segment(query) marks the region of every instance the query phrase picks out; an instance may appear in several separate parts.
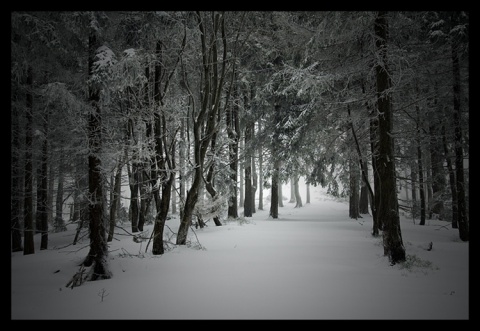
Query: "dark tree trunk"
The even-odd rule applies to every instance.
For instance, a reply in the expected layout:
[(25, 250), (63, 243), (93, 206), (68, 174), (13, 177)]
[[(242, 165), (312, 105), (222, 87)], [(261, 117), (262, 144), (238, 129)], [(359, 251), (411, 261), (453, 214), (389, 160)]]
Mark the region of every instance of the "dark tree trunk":
[(419, 183), (420, 203), (420, 221), (419, 225), (425, 225), (426, 211), (425, 204), (426, 206), (425, 199), (424, 181), (423, 176), (423, 168), (422, 153), (420, 143), (420, 139), (416, 142), (418, 143), (417, 149), (418, 171)]
[[(255, 148), (251, 147), (251, 172), (252, 174), (251, 179), (252, 177), (251, 197), (252, 203), (251, 201), (252, 214), (257, 212), (256, 211), (255, 200), (258, 183), (258, 177), (256, 168), (255, 155)], [(251, 124), (251, 128), (252, 142), (255, 138), (255, 124), (253, 121)]]
[[(369, 193), (368, 186), (364, 177), (362, 175), (361, 185), (360, 196), (359, 209), (359, 213), (362, 214), (369, 214), (369, 199), (368, 197)], [(368, 165), (366, 161), (364, 161), (363, 164), (363, 170), (365, 173), (365, 177), (368, 178)]]
[(446, 162), (449, 176), (449, 180), (452, 200), (452, 228), (458, 228), (458, 202), (456, 188), (455, 174), (452, 163), (450, 154), (448, 149), (445, 130), (445, 126), (442, 124), (442, 136), (444, 152)]
[[(235, 103), (228, 107), (227, 106), (226, 117), (227, 132), (229, 140), (228, 146), (229, 150), (230, 184), (230, 193), (228, 205), (228, 218), (238, 219), (238, 191), (237, 187), (238, 183), (238, 146), (240, 133), (238, 113), (238, 104)], [(237, 88), (235, 84), (233, 88), (234, 100), (237, 96)]]
[(185, 121), (182, 117), (181, 122), (180, 134), (179, 149), (179, 153), (180, 173), (179, 177), (180, 183), (179, 196), (180, 204), (179, 202), (180, 218), (184, 217), (183, 216), (183, 212), (185, 199), (186, 194), (185, 193), (186, 180), (185, 179), (186, 174), (185, 173), (185, 163), (186, 159), (185, 152), (185, 125), (184, 123)]
[[(100, 89), (90, 83), (89, 88), (89, 100), (92, 108), (88, 117), (88, 143), (89, 147), (88, 164), (89, 221), (90, 237), (90, 250), (82, 265), (89, 267), (93, 264), (93, 270), (88, 277), (91, 281), (110, 278), (111, 274), (107, 268), (108, 249), (104, 215), (104, 207), (105, 203), (104, 199), (100, 157), (102, 137), (101, 136), (101, 126)], [(95, 58), (95, 53), (98, 46), (97, 41), (96, 30), (92, 28), (89, 38), (89, 59), (88, 64), (90, 77), (93, 73), (93, 66)]]
[[(463, 142), (463, 135), (461, 125), (461, 92), (460, 69), (458, 49), (460, 41), (458, 37), (452, 35), (451, 52), (453, 71), (453, 117), (455, 144), (455, 158), (456, 180), (458, 218), (457, 220), (459, 232), (459, 236), (462, 241), (469, 241), (469, 222), (466, 205), (466, 201), (464, 171)], [(452, 26), (455, 27), (458, 23), (458, 12), (452, 12)]]
[[(54, 162), (50, 161), (49, 162), (49, 173), (48, 178), (49, 178), (48, 182), (47, 197), (47, 220), (49, 224), (52, 224), (54, 219), (53, 214), (54, 207), (53, 203), (54, 189), (54, 185), (55, 171)], [(72, 205), (72, 212), (74, 211), (73, 204)]]
[(32, 67), (29, 65), (27, 73), (27, 83), (28, 91), (26, 95), (26, 118), (25, 141), (25, 169), (24, 192), (24, 255), (35, 254), (34, 243), (33, 209), (33, 200), (32, 196), (33, 192), (33, 180), (32, 157), (32, 140), (33, 134), (32, 130), (33, 114), (33, 96), (31, 91), (33, 90), (33, 78)]
[(158, 212), (155, 220), (153, 241), (152, 252), (153, 255), (159, 255), (164, 254), (164, 247), (163, 236), (165, 224), (167, 218), (169, 207), (169, 203), (171, 196), (171, 189), (175, 173), (171, 172), (167, 181), (162, 184), (161, 208)]
[(410, 166), (411, 170), (411, 178), (412, 186), (411, 184), (412, 196), (412, 218), (416, 218), (418, 210), (417, 195), (417, 163), (415, 162), (411, 162)]
[(244, 217), (252, 217), (252, 190), (251, 167), (251, 153), (249, 152), (250, 148), (251, 140), (251, 126), (248, 122), (245, 126), (245, 149), (244, 166), (245, 174), (244, 178), (245, 182), (245, 190), (244, 213)]
[[(161, 209), (157, 213), (155, 221), (153, 241), (152, 254), (156, 255), (160, 255), (164, 253), (164, 247), (163, 236), (165, 224), (168, 214), (171, 196), (171, 190), (175, 175), (174, 168), (175, 170), (175, 150), (173, 142), (172, 147), (169, 152), (165, 139), (162, 145), (165, 150), (165, 161), (162, 165), (162, 169), (168, 170), (165, 165), (168, 165), (169, 171), (168, 179), (162, 178), (162, 187), (161, 204), (160, 202)], [(163, 130), (165, 134), (161, 136), (165, 137), (167, 132), (166, 130), (165, 117), (162, 117), (164, 123)], [(170, 153), (171, 157), (168, 156)], [(166, 177), (165, 175), (161, 177)]]
[(380, 201), (380, 186), (381, 180), (378, 173), (377, 169), (377, 165), (379, 158), (379, 150), (378, 127), (378, 117), (374, 116), (372, 109), (372, 114), (370, 120), (370, 135), (372, 159), (372, 166), (374, 186), (373, 191), (370, 196), (371, 198), (371, 202), (373, 222), (372, 235), (377, 237), (380, 233), (378, 232), (383, 229), (383, 221), (378, 216), (378, 212)]
[(275, 103), (274, 107), (275, 113), (273, 140), (272, 152), (273, 160), (274, 167), (273, 168), (271, 192), (271, 197), (270, 216), (275, 219), (279, 218), (278, 217), (278, 208), (280, 204), (282, 197), (279, 187), (281, 187), (281, 183), (279, 181), (280, 161), (278, 157), (279, 145), (279, 134), (277, 124), (281, 123), (281, 106), (279, 103)]
[[(243, 208), (244, 206), (244, 162), (239, 162), (239, 203), (238, 207)], [(239, 149), (240, 151), (244, 151), (244, 141), (240, 138), (242, 138), (240, 134), (238, 137), (239, 141)]]
[(40, 176), (38, 179), (41, 183), (39, 192), (41, 197), (38, 206), (40, 210), (37, 207), (37, 220), (40, 224), (41, 238), (40, 250), (44, 250), (48, 248), (48, 221), (47, 204), (48, 182), (47, 176), (48, 170), (48, 161), (47, 157), (48, 153), (48, 113), (44, 120), (44, 136), (42, 142), (42, 148), (41, 167)]
[(59, 154), (59, 170), (57, 187), (56, 204), (56, 213), (54, 226), (55, 232), (66, 231), (66, 227), (63, 218), (63, 206), (64, 184), (64, 172), (65, 168), (64, 163), (64, 151), (61, 147)]
[(146, 171), (145, 170), (146, 164), (142, 162), (139, 171), (139, 178), (140, 182), (139, 189), (140, 194), (139, 201), (139, 207), (138, 224), (137, 226), (139, 231), (143, 231), (143, 228), (146, 221), (148, 206), (149, 208), (150, 198), (147, 192), (148, 186), (150, 181), (146, 175)]
[(377, 170), (381, 179), (380, 187), (381, 191), (380, 197), (381, 201), (378, 211), (378, 217), (383, 220), (383, 236), (384, 254), (389, 257), (390, 262), (394, 264), (405, 261), (406, 256), (401, 234), (397, 195), (395, 172), (394, 145), (392, 134), (392, 117), (391, 100), (389, 91), (391, 84), (387, 64), (388, 62), (386, 49), (387, 45), (388, 25), (385, 12), (379, 12), (376, 18), (374, 26), (376, 38), (376, 47), (381, 59), (376, 65), (377, 91), (377, 97), (379, 117), (379, 154)]
[(131, 195), (130, 199), (131, 219), (131, 229), (134, 234), (139, 231), (138, 227), (139, 213), (139, 199), (138, 195), (140, 178), (139, 169), (140, 168), (139, 163), (134, 155), (132, 163), (132, 178), (130, 186)]
[(279, 196), (279, 191), (278, 186), (279, 178), (278, 180), (279, 174), (279, 161), (275, 161), (275, 163), (272, 177), (271, 192), (271, 198), (270, 215), (273, 219), (277, 219), (278, 218)]
[[(263, 210), (263, 154), (262, 145), (260, 142), (258, 145), (258, 153), (259, 173), (259, 199), (258, 208), (259, 210)], [(258, 131), (261, 132), (260, 124), (260, 120), (258, 126)]]
[[(280, 207), (284, 207), (283, 200), (283, 184), (281, 180), (279, 179), (280, 177), (278, 176), (278, 183), (277, 182), (278, 188), (278, 206)], [(280, 162), (279, 164), (279, 169), (278, 174), (279, 176), (280, 172)]]
[[(215, 201), (218, 197), (217, 198), (217, 193), (214, 187), (214, 171), (215, 167), (216, 147), (216, 138), (217, 136), (215, 132), (212, 136), (211, 147), (212, 156), (213, 158), (208, 171), (207, 176), (205, 183), (205, 187), (212, 199), (212, 201)], [(214, 222), (216, 226), (221, 226), (222, 224), (218, 216), (216, 214), (213, 218)], [(199, 223), (201, 223), (200, 220)]]
[(12, 140), (11, 145), (11, 193), (10, 197), (11, 201), (11, 252), (23, 251), (22, 241), (20, 219), (21, 208), (20, 207), (20, 192), (22, 191), (22, 187), (20, 179), (20, 164), (19, 160), (20, 144), (19, 131), (20, 127), (19, 122), (19, 112), (16, 103), (18, 99), (18, 93), (16, 89), (13, 92), (12, 115), (11, 122), (12, 120), (11, 133)]
[[(37, 174), (36, 175), (36, 207), (34, 211), (35, 212), (34, 223), (35, 230), (35, 234), (41, 233), (41, 213), (43, 212), (42, 201), (43, 200), (42, 195), (43, 195), (42, 188), (42, 172), (41, 159), (38, 166), (37, 164), (36, 170)], [(42, 157), (42, 155), (40, 155), (40, 160)], [(40, 148), (41, 152), (42, 148)]]
[(443, 219), (444, 207), (442, 196), (445, 190), (446, 182), (444, 168), (443, 166), (444, 158), (442, 150), (440, 127), (435, 118), (429, 127), (430, 139), (430, 155), (432, 178), (432, 199), (430, 203), (430, 213), (429, 218), (431, 219), (433, 213), (438, 215), (439, 219)]
[(357, 164), (354, 160), (350, 160), (350, 183), (349, 206), (349, 217), (353, 219), (357, 219), (360, 217), (359, 210), (359, 188), (358, 181), (359, 183), (358, 172), (358, 168)]

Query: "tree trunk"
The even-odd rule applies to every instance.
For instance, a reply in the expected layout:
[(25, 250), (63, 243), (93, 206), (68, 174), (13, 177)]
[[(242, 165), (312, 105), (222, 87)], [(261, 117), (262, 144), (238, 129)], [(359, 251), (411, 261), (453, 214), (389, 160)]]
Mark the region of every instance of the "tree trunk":
[(372, 114), (376, 113), (372, 108), (369, 128), (370, 134), (370, 142), (372, 158), (372, 164), (373, 180), (374, 184), (373, 193), (374, 194), (370, 193), (372, 212), (373, 221), (372, 236), (378, 236), (380, 231), (383, 227), (383, 221), (378, 216), (378, 210), (380, 202), (380, 186), (381, 180), (378, 173), (377, 168), (377, 164), (379, 161), (379, 150), (378, 127), (378, 117)]
[[(93, 265), (93, 270), (88, 277), (91, 281), (110, 278), (111, 274), (107, 268), (108, 247), (107, 242), (104, 216), (104, 205), (105, 205), (101, 170), (102, 166), (100, 156), (102, 139), (101, 134), (101, 125), (100, 91), (98, 87), (89, 84), (89, 99), (91, 108), (88, 118), (88, 142), (89, 152), (88, 159), (89, 217), (90, 241), (90, 250), (86, 258), (82, 264), (87, 267)], [(89, 59), (88, 64), (89, 76), (93, 75), (93, 66), (98, 45), (97, 40), (96, 30), (92, 28), (90, 32), (89, 41)]]
[(379, 124), (379, 154), (377, 170), (381, 179), (380, 187), (381, 191), (380, 199), (381, 203), (378, 212), (378, 217), (383, 220), (384, 225), (383, 232), (383, 238), (384, 254), (389, 257), (390, 262), (394, 264), (405, 261), (406, 256), (401, 234), (397, 195), (395, 172), (394, 145), (392, 134), (392, 117), (391, 100), (389, 92), (391, 85), (389, 72), (387, 66), (388, 61), (386, 49), (387, 45), (388, 25), (385, 12), (379, 12), (376, 18), (374, 27), (376, 38), (376, 48), (380, 55), (381, 61), (376, 63), (377, 95), (377, 100), (379, 116), (378, 120)]
[(61, 148), (59, 154), (59, 170), (57, 186), (56, 205), (55, 228), (55, 232), (66, 231), (66, 227), (63, 218), (63, 206), (64, 184), (64, 173), (65, 169), (64, 162), (64, 157), (65, 157), (63, 148)]
[(20, 147), (20, 141), (19, 132), (20, 128), (19, 121), (19, 112), (16, 103), (18, 99), (18, 93), (16, 89), (13, 90), (12, 115), (11, 135), (12, 139), (11, 146), (11, 193), (10, 197), (11, 201), (11, 252), (23, 251), (20, 219), (21, 207), (20, 193), (22, 190), (22, 185), (20, 179), (20, 163), (19, 159)]
[[(361, 186), (360, 195), (359, 210), (359, 214), (369, 214), (369, 199), (368, 197), (369, 193), (367, 184), (364, 177), (362, 175)], [(363, 161), (363, 168), (366, 174), (365, 177), (368, 178), (368, 165), (366, 161)]]
[(74, 205), (74, 220), (78, 223), (75, 236), (73, 242), (73, 246), (77, 243), (81, 231), (85, 226), (85, 224), (88, 224), (89, 217), (88, 204), (88, 200), (86, 196), (88, 192), (88, 166), (82, 161), (84, 160), (77, 156), (75, 174), (74, 173), (75, 180)]
[(251, 166), (251, 155), (250, 151), (251, 137), (251, 127), (250, 123), (246, 123), (245, 128), (245, 143), (244, 162), (245, 178), (244, 176), (245, 182), (245, 189), (244, 212), (244, 217), (252, 217), (252, 189)]
[(38, 206), (40, 210), (37, 207), (37, 216), (38, 214), (37, 222), (40, 221), (41, 241), (40, 250), (44, 250), (48, 248), (48, 221), (47, 204), (48, 182), (47, 174), (48, 172), (48, 161), (47, 157), (48, 153), (48, 114), (46, 114), (44, 121), (44, 128), (42, 144), (42, 148), (41, 169), (40, 174), (42, 175), (37, 179), (41, 182), (40, 189), (40, 202)]
[(32, 129), (33, 117), (33, 95), (31, 91), (33, 90), (33, 80), (32, 67), (29, 65), (27, 73), (27, 83), (28, 91), (26, 95), (26, 118), (25, 141), (25, 168), (24, 191), (24, 255), (35, 254), (34, 243), (33, 209), (33, 200), (32, 196), (33, 192), (33, 180), (32, 157), (32, 141), (33, 133)]
[[(255, 200), (257, 188), (258, 186), (258, 177), (256, 168), (255, 155), (255, 148), (251, 148), (251, 168), (252, 178), (251, 197), (252, 203), (251, 201), (252, 214), (257, 212), (256, 211)], [(251, 129), (252, 141), (254, 141), (255, 135), (255, 124), (253, 121), (251, 124), (252, 128)]]
[(358, 168), (357, 164), (354, 160), (350, 160), (350, 183), (349, 206), (349, 217), (353, 219), (358, 219), (360, 215), (359, 214), (359, 196), (358, 191), (359, 193), (358, 180), (359, 182), (358, 175)]
[(279, 174), (279, 161), (275, 160), (273, 173), (272, 177), (271, 192), (271, 198), (270, 215), (273, 219), (277, 219), (278, 218), (279, 196), (278, 182), (280, 181), (278, 180)]
[[(205, 187), (212, 199), (212, 201), (214, 201), (218, 198), (217, 193), (214, 187), (214, 172), (215, 166), (216, 150), (216, 143), (217, 135), (215, 132), (212, 136), (211, 144), (212, 160), (208, 171), (207, 176), (205, 183)], [(221, 226), (222, 224), (218, 216), (216, 214), (213, 218), (213, 220), (216, 226)], [(220, 118), (217, 119), (220, 120)]]
[(171, 191), (173, 180), (176, 174), (172, 171), (169, 176), (168, 180), (162, 184), (161, 207), (160, 211), (158, 211), (155, 221), (152, 251), (152, 255), (159, 255), (164, 254), (164, 247), (163, 236), (165, 224), (168, 214), (169, 207), (169, 203), (171, 196)]
[[(244, 207), (244, 162), (239, 162), (239, 173), (240, 177), (239, 181), (240, 185), (239, 190), (239, 207), (242, 208)], [(244, 154), (244, 143), (239, 134), (239, 151)]]
[(306, 183), (306, 203), (309, 204), (310, 202), (310, 184), (308, 183)]
[[(53, 206), (54, 186), (55, 170), (54, 163), (50, 159), (49, 164), (48, 186), (47, 195), (47, 223), (52, 224), (54, 219), (53, 215), (54, 205)], [(74, 211), (73, 207), (71, 211)]]
[(296, 203), (295, 208), (298, 208), (303, 207), (302, 201), (299, 189), (299, 176), (295, 175), (294, 178), (294, 192)]
[[(278, 184), (278, 206), (280, 207), (284, 207), (283, 200), (283, 184), (279, 178), (279, 176), (278, 175), (277, 182), (278, 180), (277, 186)], [(279, 174), (279, 171), (278, 172)]]
[(119, 157), (117, 164), (116, 172), (113, 181), (114, 181), (113, 186), (112, 192), (113, 192), (110, 205), (110, 211), (109, 228), (107, 241), (110, 242), (113, 240), (114, 231), (116, 223), (117, 213), (120, 202), (122, 171), (123, 166), (122, 162), (122, 156)]
[[(259, 199), (258, 208), (259, 210), (263, 210), (263, 177), (263, 152), (261, 143), (259, 143), (258, 146), (258, 152), (259, 172)], [(260, 123), (259, 121), (259, 126), (258, 131), (261, 132)]]
[(131, 195), (130, 199), (131, 219), (131, 228), (133, 234), (139, 231), (138, 227), (139, 215), (139, 197), (138, 197), (140, 177), (139, 170), (139, 165), (134, 155), (132, 162), (132, 174), (131, 178), (132, 178), (130, 186)]
[(175, 175), (173, 179), (172, 186), (173, 190), (171, 198), (171, 210), (172, 214), (176, 214), (177, 212), (177, 196), (176, 183), (176, 179)]
[(425, 207), (425, 198), (423, 172), (422, 158), (421, 143), (419, 138), (417, 141), (417, 152), (418, 168), (420, 199), (420, 221), (419, 225), (425, 225), (426, 212)]
[[(160, 164), (162, 170), (161, 183), (162, 181), (161, 209), (157, 212), (155, 220), (153, 241), (152, 254), (157, 255), (164, 254), (164, 247), (163, 236), (165, 224), (168, 214), (173, 184), (175, 176), (175, 145), (174, 143), (175, 137), (172, 137), (171, 151), (168, 149), (166, 137), (167, 136), (167, 132), (165, 116), (162, 113), (162, 135), (156, 136), (157, 140), (157, 146), (162, 146), (164, 155)], [(164, 140), (160, 144), (160, 139)], [(155, 125), (159, 125), (158, 121)], [(168, 178), (166, 174), (166, 173), (168, 173)]]
[(185, 120), (183, 117), (181, 120), (180, 136), (179, 145), (179, 168), (180, 172), (179, 177), (180, 182), (179, 197), (180, 202), (179, 206), (180, 212), (180, 220), (183, 216), (183, 212), (186, 193), (185, 195), (186, 177), (185, 167), (186, 157), (185, 152), (186, 154), (185, 147), (186, 142), (185, 139)]
[[(238, 219), (238, 187), (237, 189), (238, 181), (238, 146), (240, 133), (238, 113), (238, 104), (234, 103), (226, 108), (226, 120), (227, 132), (229, 140), (228, 146), (229, 150), (230, 186), (230, 192), (228, 206), (228, 218)], [(237, 88), (234, 84), (233, 89), (234, 99), (237, 99)]]
[(448, 170), (450, 187), (452, 199), (452, 228), (458, 228), (458, 201), (456, 189), (455, 173), (453, 168), (450, 154), (448, 149), (445, 130), (445, 126), (442, 124), (442, 138), (445, 158), (447, 165)]
[[(459, 39), (452, 35), (451, 52), (453, 72), (453, 117), (455, 144), (455, 158), (456, 180), (456, 186), (458, 207), (458, 218), (457, 220), (459, 232), (459, 236), (462, 241), (469, 241), (469, 222), (466, 205), (466, 201), (464, 171), (463, 142), (463, 135), (461, 125), (461, 88), (459, 56), (458, 51), (459, 43)], [(452, 26), (456, 27), (458, 20), (458, 12), (452, 12)]]
[(290, 199), (289, 203), (293, 203), (297, 202), (295, 200), (295, 188), (293, 175), (290, 179)]
[[(439, 125), (436, 121), (429, 126), (430, 134), (430, 156), (432, 176), (432, 198), (430, 212), (438, 215), (439, 219), (443, 219), (444, 208), (442, 196), (445, 190), (446, 180), (443, 165), (444, 156), (442, 154), (441, 135)], [(431, 214), (429, 218), (433, 218)]]

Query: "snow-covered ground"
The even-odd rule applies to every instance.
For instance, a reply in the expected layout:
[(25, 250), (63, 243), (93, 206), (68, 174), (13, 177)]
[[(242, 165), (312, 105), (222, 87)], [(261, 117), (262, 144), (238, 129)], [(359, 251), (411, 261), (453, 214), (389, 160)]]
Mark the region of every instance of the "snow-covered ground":
[[(407, 263), (391, 266), (383, 253), (381, 237), (371, 237), (372, 219), (368, 214), (357, 220), (348, 218), (348, 203), (328, 196), (322, 188), (311, 186), (311, 204), (305, 204), (304, 186), (301, 191), (304, 207), (294, 208), (295, 204), (284, 201), (285, 206), (279, 209), (279, 218), (275, 220), (268, 217), (269, 201), (265, 202), (264, 208), (242, 222), (232, 220), (217, 228), (210, 220), (205, 228), (189, 230), (189, 244), (185, 246), (174, 246), (175, 236), (171, 237), (168, 251), (162, 256), (152, 256), (151, 244), (145, 252), (148, 241), (137, 243), (119, 227), (109, 247), (109, 267), (114, 276), (110, 279), (85, 283), (79, 287), (67, 288), (67, 284), (88, 252), (88, 235), (72, 247), (75, 225), (69, 225), (67, 232), (49, 234), (49, 250), (39, 251), (40, 234), (35, 235), (36, 254), (24, 256), (22, 252), (11, 253), (11, 319), (337, 319), (469, 319), (469, 244), (459, 240), (458, 231), (445, 221), (427, 220), (425, 227), (402, 215), (401, 226), (403, 239), (407, 254)], [(178, 230), (179, 221), (178, 215), (167, 221), (166, 232)], [(284, 185), (283, 193), (289, 192), (289, 185)], [(144, 228), (151, 233), (152, 224)], [(130, 224), (124, 224), (125, 229), (130, 231)], [(427, 250), (430, 242), (434, 243), (431, 250)]]

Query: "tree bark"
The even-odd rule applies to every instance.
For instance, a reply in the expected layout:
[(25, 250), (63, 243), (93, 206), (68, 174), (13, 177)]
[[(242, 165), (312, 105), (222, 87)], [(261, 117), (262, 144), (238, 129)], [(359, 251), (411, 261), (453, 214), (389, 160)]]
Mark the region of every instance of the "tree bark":
[(44, 250), (48, 248), (48, 219), (47, 206), (48, 180), (47, 176), (48, 172), (48, 120), (48, 114), (45, 115), (43, 130), (42, 150), (41, 165), (41, 170), (40, 172), (41, 176), (37, 180), (41, 181), (40, 190), (40, 202), (38, 206), (40, 210), (37, 207), (37, 216), (38, 214), (37, 222), (40, 221), (41, 241), (40, 250)]
[(448, 148), (446, 137), (445, 127), (446, 126), (442, 125), (442, 138), (445, 158), (447, 165), (448, 172), (449, 176), (449, 181), (451, 193), (452, 201), (452, 218), (451, 222), (452, 224), (452, 228), (458, 228), (458, 201), (456, 189), (455, 172), (452, 163), (450, 154)]
[[(418, 106), (416, 106), (417, 118), (417, 156), (418, 172), (420, 200), (420, 221), (419, 225), (425, 225), (426, 211), (425, 191), (424, 186), (425, 181), (424, 180), (424, 174), (423, 159), (421, 141), (420, 133), (421, 135), (420, 124), (420, 110)], [(417, 89), (418, 91), (418, 86)]]
[[(258, 145), (258, 153), (259, 173), (259, 199), (258, 208), (259, 210), (263, 210), (263, 182), (264, 178), (263, 173), (263, 154), (262, 145), (260, 142)], [(261, 132), (260, 122), (259, 120), (258, 131)]]
[[(378, 211), (380, 200), (380, 185), (381, 181), (378, 174), (377, 169), (377, 165), (379, 157), (379, 150), (378, 127), (378, 118), (374, 109), (369, 109), (367, 104), (367, 110), (369, 110), (370, 118), (369, 124), (370, 142), (371, 155), (372, 162), (373, 182), (374, 186), (373, 193), (370, 187), (370, 194), (373, 223), (372, 234), (373, 236), (377, 236), (381, 233), (378, 232), (383, 229), (383, 221), (379, 218), (377, 213)], [(364, 170), (363, 177), (365, 178), (366, 173)]]
[[(466, 206), (466, 204), (464, 170), (463, 143), (463, 135), (461, 125), (461, 89), (460, 72), (459, 53), (458, 55), (459, 40), (456, 36), (452, 36), (451, 48), (451, 52), (453, 72), (453, 117), (455, 144), (455, 158), (456, 182), (458, 217), (457, 221), (459, 232), (459, 236), (462, 241), (469, 241), (469, 221)], [(452, 22), (452, 26), (456, 27), (458, 20), (458, 13), (454, 11), (451, 15)]]
[(369, 200), (368, 195), (369, 197), (368, 183), (365, 179), (366, 177), (368, 181), (368, 166), (367, 161), (363, 161), (363, 164), (362, 171), (365, 171), (365, 176), (362, 176), (360, 193), (359, 212), (361, 214), (369, 214)]
[(19, 112), (16, 104), (18, 100), (18, 91), (13, 87), (13, 89), (12, 115), (11, 138), (12, 136), (11, 147), (11, 193), (10, 197), (11, 205), (11, 251), (14, 252), (22, 251), (23, 249), (20, 223), (21, 203), (20, 197), (22, 189), (22, 185), (20, 179), (20, 163), (19, 159), (20, 147), (20, 141), (19, 132), (20, 128), (19, 121)]
[(350, 183), (349, 206), (349, 217), (353, 219), (358, 219), (360, 215), (359, 212), (359, 201), (358, 168), (357, 164), (354, 160), (350, 160)]
[(306, 203), (309, 204), (310, 202), (310, 184), (308, 183), (306, 183)]
[(429, 217), (431, 220), (433, 212), (438, 215), (439, 219), (443, 219), (444, 207), (442, 196), (445, 190), (446, 183), (443, 163), (444, 157), (442, 154), (442, 148), (440, 128), (435, 116), (434, 119), (430, 124), (429, 128), (430, 138), (430, 158), (432, 178), (432, 198), (429, 209), (430, 213)]
[(425, 225), (426, 212), (425, 207), (426, 203), (425, 202), (424, 177), (423, 179), (423, 164), (422, 155), (421, 144), (420, 139), (417, 139), (417, 158), (419, 183), (420, 203), (420, 221), (419, 225)]
[(32, 145), (33, 133), (32, 129), (33, 121), (33, 96), (32, 92), (33, 88), (33, 70), (31, 66), (29, 66), (27, 72), (27, 85), (28, 91), (26, 95), (26, 118), (25, 141), (25, 168), (24, 191), (24, 255), (35, 254), (34, 243), (33, 209), (33, 202), (32, 198), (33, 192), (33, 180), (32, 157)]
[(63, 218), (63, 206), (64, 184), (64, 173), (65, 169), (64, 160), (65, 157), (63, 148), (60, 148), (59, 154), (59, 169), (57, 186), (56, 205), (56, 211), (55, 222), (54, 229), (55, 227), (55, 232), (66, 231), (66, 227)]
[[(100, 102), (100, 92), (99, 87), (95, 86), (91, 83), (89, 86), (89, 101), (92, 108), (88, 117), (88, 145), (89, 149), (88, 164), (89, 221), (90, 237), (90, 250), (86, 258), (82, 264), (87, 267), (93, 265), (93, 270), (89, 276), (89, 280), (93, 281), (103, 279), (107, 279), (111, 277), (110, 271), (107, 268), (108, 250), (104, 216), (104, 207), (105, 203), (104, 198), (100, 156), (102, 139), (101, 132), (102, 122)], [(93, 65), (95, 60), (96, 50), (98, 46), (97, 41), (97, 31), (92, 27), (89, 37), (89, 59), (88, 64), (89, 76), (93, 76)]]
[(278, 186), (282, 184), (279, 181), (280, 161), (278, 157), (279, 143), (279, 133), (277, 128), (277, 124), (281, 122), (281, 106), (279, 103), (275, 103), (274, 107), (275, 113), (273, 140), (272, 145), (273, 169), (271, 189), (271, 200), (270, 211), (269, 215), (274, 219), (278, 219), (278, 210), (280, 202), (282, 198), (281, 193)]
[(244, 217), (252, 217), (252, 195), (251, 160), (250, 146), (251, 142), (251, 127), (250, 123), (246, 123), (245, 128), (245, 144), (244, 163), (245, 177), (244, 175), (245, 185), (244, 184), (245, 189), (244, 212)]
[(387, 65), (388, 61), (386, 50), (387, 46), (388, 24), (385, 12), (379, 12), (375, 20), (374, 28), (376, 37), (376, 48), (382, 61), (376, 62), (377, 98), (379, 116), (378, 120), (379, 124), (379, 154), (377, 170), (381, 179), (380, 187), (381, 191), (380, 197), (381, 201), (378, 211), (378, 217), (384, 221), (383, 238), (384, 254), (389, 257), (390, 262), (394, 264), (405, 261), (406, 257), (405, 250), (402, 240), (398, 210), (398, 205), (395, 172), (394, 145), (392, 134), (392, 118), (391, 99), (389, 90), (391, 86), (390, 77)]
[(294, 192), (296, 203), (295, 208), (299, 208), (304, 206), (303, 205), (299, 189), (299, 176), (295, 175), (294, 178)]
[(289, 203), (293, 203), (297, 202), (295, 200), (295, 188), (293, 175), (290, 179), (290, 199)]
[[(228, 205), (228, 218), (238, 219), (238, 187), (237, 189), (238, 182), (238, 146), (240, 133), (238, 113), (238, 104), (235, 103), (227, 107), (226, 112), (226, 120), (227, 132), (229, 140), (228, 146), (229, 150), (230, 186), (230, 193)], [(237, 99), (237, 88), (235, 84), (232, 88), (233, 90), (234, 99)]]
[(278, 182), (280, 181), (278, 180), (279, 174), (279, 161), (275, 159), (274, 163), (274, 167), (272, 176), (271, 193), (271, 194), (270, 216), (274, 219), (278, 219), (279, 195)]

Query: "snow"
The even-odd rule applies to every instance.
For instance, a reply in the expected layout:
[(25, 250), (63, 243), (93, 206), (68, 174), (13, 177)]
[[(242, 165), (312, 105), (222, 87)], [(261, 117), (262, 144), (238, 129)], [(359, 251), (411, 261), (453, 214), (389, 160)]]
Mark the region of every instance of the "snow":
[[(469, 244), (459, 240), (458, 231), (445, 221), (427, 220), (426, 225), (420, 226), (417, 221), (401, 215), (401, 231), (407, 255), (407, 263), (391, 266), (383, 253), (381, 237), (371, 237), (372, 219), (368, 214), (357, 220), (348, 218), (348, 202), (327, 195), (323, 188), (311, 186), (311, 203), (296, 209), (293, 202), (279, 208), (279, 218), (275, 220), (268, 217), (269, 205), (267, 200), (263, 209), (244, 221), (230, 221), (218, 228), (210, 220), (206, 228), (189, 230), (189, 245), (176, 247), (174, 236), (170, 238), (169, 250), (162, 256), (151, 255), (151, 244), (145, 253), (146, 241), (137, 243), (120, 228), (116, 230), (115, 238), (109, 245), (109, 267), (113, 275), (112, 279), (88, 282), (72, 289), (65, 287), (88, 252), (88, 235), (72, 247), (75, 225), (68, 225), (68, 232), (49, 233), (49, 250), (39, 250), (40, 234), (35, 235), (36, 253), (24, 256), (22, 252), (11, 253), (11, 319), (318, 319), (469, 319)], [(172, 215), (165, 228), (177, 232), (179, 223), (179, 215)], [(124, 228), (130, 232), (130, 224), (123, 224)], [(430, 241), (434, 244), (432, 250), (427, 250)], [(152, 225), (148, 225), (144, 230), (152, 231)], [(302, 193), (306, 186), (301, 182)]]

